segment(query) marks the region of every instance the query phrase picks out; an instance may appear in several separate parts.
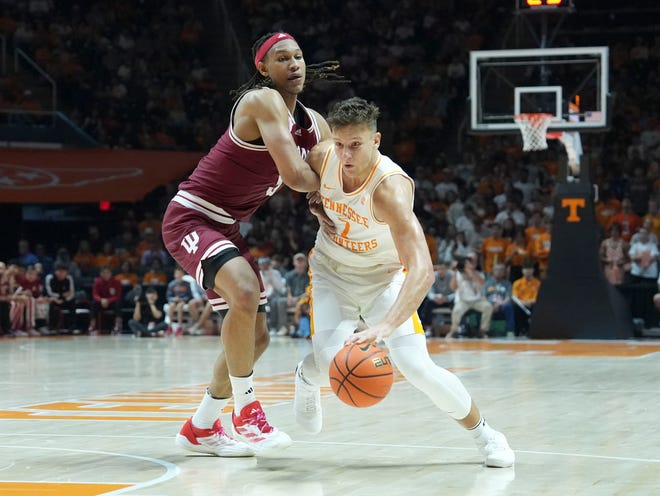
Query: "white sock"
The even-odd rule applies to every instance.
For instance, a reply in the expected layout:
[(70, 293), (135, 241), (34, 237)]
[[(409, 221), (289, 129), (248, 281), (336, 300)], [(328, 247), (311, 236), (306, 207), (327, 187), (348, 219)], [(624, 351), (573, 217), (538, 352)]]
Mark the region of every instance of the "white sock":
[(176, 331), (179, 329), (180, 325), (181, 324), (175, 323), (172, 324), (172, 328), (175, 332)]
[(231, 382), (234, 399), (234, 411), (240, 414), (243, 407), (257, 400), (254, 393), (253, 374), (252, 372), (248, 377), (240, 377), (230, 376), (230, 382)]
[(483, 442), (489, 438), (491, 431), (492, 433), (492, 428), (488, 425), (482, 416), (476, 426), (470, 429), (469, 430), (473, 437), (477, 443)]
[(215, 422), (220, 416), (221, 411), (229, 402), (230, 398), (224, 398), (222, 399), (214, 398), (207, 390), (201, 402), (192, 418), (192, 423), (196, 428), (207, 429), (211, 428)]

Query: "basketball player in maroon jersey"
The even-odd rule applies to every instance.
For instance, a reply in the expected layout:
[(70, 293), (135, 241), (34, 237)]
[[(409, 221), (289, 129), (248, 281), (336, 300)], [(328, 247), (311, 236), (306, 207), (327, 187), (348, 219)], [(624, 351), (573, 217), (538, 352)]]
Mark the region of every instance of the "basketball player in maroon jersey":
[[(266, 298), (258, 267), (239, 231), (239, 221), (245, 221), (284, 184), (301, 193), (319, 189), (319, 178), (303, 159), (315, 144), (331, 135), (329, 127), (321, 115), (303, 106), (297, 99), (306, 81), (333, 77), (337, 64), (332, 62), (306, 67), (302, 51), (294, 38), (286, 33), (271, 33), (259, 39), (252, 48), (257, 72), (251, 81), (239, 88), (227, 130), (179, 189), (167, 208), (163, 221), (163, 239), (172, 257), (205, 288), (213, 309), (224, 314), (221, 333), (224, 351), (215, 362), (212, 380), (196, 412), (184, 425), (177, 437), (177, 444), (189, 450), (223, 456), (247, 456), (286, 448), (292, 443), (289, 435), (269, 425), (254, 392), (252, 366), (266, 348), (269, 340), (265, 312)], [(220, 413), (234, 394), (232, 421), (233, 438), (224, 430), (219, 419)]]

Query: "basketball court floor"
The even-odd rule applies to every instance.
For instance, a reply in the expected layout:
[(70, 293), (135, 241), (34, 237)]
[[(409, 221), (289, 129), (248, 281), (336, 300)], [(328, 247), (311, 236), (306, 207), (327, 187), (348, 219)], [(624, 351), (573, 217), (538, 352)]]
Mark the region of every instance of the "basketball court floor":
[[(660, 341), (606, 341), (428, 340), (433, 359), (459, 375), (492, 426), (505, 432), (518, 458), (514, 469), (486, 469), (469, 435), (399, 377), (388, 397), (376, 406), (362, 410), (343, 405), (328, 389), (323, 395), (324, 431), (315, 437), (298, 430), (292, 415), (294, 365), (311, 349), (308, 341), (276, 337), (257, 367), (257, 391), (271, 422), (290, 434), (295, 444), (276, 456), (241, 459), (224, 459), (184, 452), (174, 445), (174, 436), (199, 403), (220, 343), (217, 336), (138, 340), (125, 336), (0, 339), (0, 486), (2, 496), (176, 495), (273, 496), (463, 495), (478, 496), (513, 495), (660, 495)], [(228, 424), (229, 410), (222, 418)]]

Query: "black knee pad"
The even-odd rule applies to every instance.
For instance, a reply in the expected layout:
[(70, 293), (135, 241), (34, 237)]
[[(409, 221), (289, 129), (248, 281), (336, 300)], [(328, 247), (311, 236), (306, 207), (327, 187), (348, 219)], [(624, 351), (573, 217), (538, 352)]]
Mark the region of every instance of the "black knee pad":
[(203, 274), (202, 286), (206, 289), (214, 289), (215, 277), (217, 273), (223, 265), (233, 258), (240, 257), (241, 255), (238, 249), (234, 247), (223, 251), (207, 259), (202, 260), (201, 263)]

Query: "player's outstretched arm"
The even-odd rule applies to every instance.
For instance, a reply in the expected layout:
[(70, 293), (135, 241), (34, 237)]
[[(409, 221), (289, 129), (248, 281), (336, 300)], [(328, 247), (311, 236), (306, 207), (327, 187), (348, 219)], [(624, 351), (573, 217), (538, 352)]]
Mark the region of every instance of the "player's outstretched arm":
[(397, 328), (413, 315), (420, 305), (434, 281), (433, 265), (421, 225), (413, 212), (412, 203), (413, 192), (411, 182), (402, 175), (393, 175), (386, 179), (379, 185), (374, 194), (374, 213), (377, 219), (388, 224), (401, 261), (407, 272), (406, 277), (396, 300), (392, 307), (381, 322), (363, 331), (351, 335), (347, 342), (362, 342), (379, 341), (389, 336)]
[(254, 119), (264, 143), (273, 159), (284, 184), (297, 191), (303, 192), (316, 191), (319, 187), (319, 177), (302, 158), (290, 133), (287, 108), (281, 95), (274, 89), (266, 88), (256, 91), (252, 91), (245, 95), (241, 104), (241, 112)]

